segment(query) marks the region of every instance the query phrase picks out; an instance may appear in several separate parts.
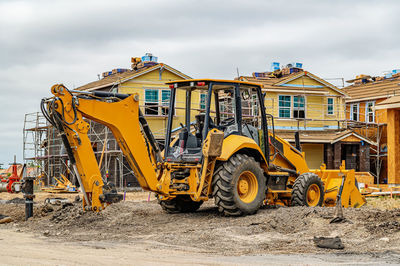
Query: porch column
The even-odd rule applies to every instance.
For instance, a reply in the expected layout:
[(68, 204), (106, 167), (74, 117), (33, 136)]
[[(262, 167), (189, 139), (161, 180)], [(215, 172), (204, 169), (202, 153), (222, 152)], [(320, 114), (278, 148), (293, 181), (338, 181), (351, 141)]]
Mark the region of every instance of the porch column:
[(341, 165), (341, 150), (342, 146), (341, 142), (337, 142), (333, 144), (334, 152), (334, 158), (333, 163), (334, 169), (339, 169), (339, 168)]
[(327, 143), (329, 144), (325, 144), (326, 160), (325, 164), (326, 164), (327, 169), (334, 169), (334, 157), (333, 144)]
[(359, 148), (360, 147), (360, 168), (360, 172), (369, 172), (370, 170), (370, 146), (368, 143), (364, 142), (363, 146), (360, 142)]
[(387, 136), (388, 158), (388, 184), (400, 184), (400, 109), (387, 109)]

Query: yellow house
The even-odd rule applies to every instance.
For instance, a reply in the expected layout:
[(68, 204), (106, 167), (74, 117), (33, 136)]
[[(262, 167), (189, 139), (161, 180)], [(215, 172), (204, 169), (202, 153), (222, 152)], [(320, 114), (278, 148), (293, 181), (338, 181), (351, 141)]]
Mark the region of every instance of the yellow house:
[(370, 167), (369, 160), (369, 149), (370, 141), (358, 134), (345, 128), (345, 103), (346, 93), (332, 84), (301, 68), (289, 66), (270, 72), (255, 72), (250, 76), (240, 76), (240, 80), (261, 83), (264, 87), (266, 112), (273, 115), (275, 132), (290, 142), (294, 142), (294, 134), (297, 130), (300, 134), (301, 148), (305, 153), (307, 162), (310, 168), (319, 168), (323, 162), (331, 169), (338, 168), (344, 159), (348, 168), (353, 168), (357, 171), (368, 172)]
[[(191, 77), (164, 63), (158, 63), (157, 57), (147, 54), (141, 58), (135, 57), (131, 58), (131, 68), (127, 69), (117, 68), (103, 73), (102, 78), (77, 88), (77, 90), (92, 91), (108, 91), (127, 94), (138, 93), (140, 101), (140, 106), (150, 127), (159, 143), (163, 145), (167, 125), (170, 97), (170, 89), (166, 82), (175, 80), (190, 79)], [(138, 186), (137, 181), (127, 163), (121, 151), (117, 142), (110, 131), (105, 127), (97, 123), (90, 122), (90, 129), (88, 133), (90, 139), (95, 153), (101, 167), (102, 174), (106, 181), (110, 181), (120, 188), (126, 188)], [(184, 91), (178, 91), (176, 97), (175, 109), (173, 128), (179, 128), (181, 123), (185, 123), (184, 111), (186, 95)], [(198, 95), (198, 97), (194, 97), (193, 105), (200, 109), (205, 105), (204, 100), (204, 96)], [(50, 167), (56, 167), (56, 164)]]
[[(127, 94), (138, 93), (140, 100), (140, 106), (145, 116), (152, 131), (157, 139), (163, 140), (167, 123), (170, 95), (170, 89), (164, 82), (176, 80), (190, 79), (190, 77), (164, 63), (157, 63), (154, 59), (151, 61), (143, 61), (137, 58), (132, 58), (132, 69), (115, 69), (111, 71), (103, 73), (103, 78), (97, 81), (92, 82), (78, 88), (76, 90), (94, 91), (92, 90), (103, 91), (112, 91)], [(173, 128), (179, 127), (179, 123), (184, 123), (184, 117), (185, 95), (184, 91), (178, 91), (175, 105), (176, 107), (174, 123)], [(194, 97), (197, 101), (192, 104), (200, 106), (201, 96)]]
[(273, 74), (259, 77), (260, 73), (255, 73), (250, 77), (241, 77), (242, 80), (262, 83), (266, 94), (265, 101), (267, 112), (275, 116), (275, 129), (292, 130), (315, 130), (340, 129), (341, 125), (337, 122), (345, 119), (345, 101), (346, 93), (331, 84), (307, 71), (298, 70), (298, 72), (286, 75), (280, 74)]

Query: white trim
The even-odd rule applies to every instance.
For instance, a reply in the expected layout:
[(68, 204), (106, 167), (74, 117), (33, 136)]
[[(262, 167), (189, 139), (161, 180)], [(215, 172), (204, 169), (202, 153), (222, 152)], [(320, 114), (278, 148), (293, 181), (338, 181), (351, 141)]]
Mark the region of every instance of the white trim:
[[(278, 95), (277, 95), (278, 111), (277, 118), (284, 119), (292, 119), (292, 95), (282, 94)], [(289, 106), (290, 111), (289, 115), (291, 116), (288, 117), (280, 117), (280, 110), (279, 101), (280, 103), (279, 97), (281, 96), (289, 96), (290, 98), (290, 108)], [(282, 108), (286, 109), (289, 107), (284, 107)]]
[(352, 135), (366, 142), (371, 145), (376, 145), (375, 143), (359, 135), (354, 133), (355, 132), (351, 132), (347, 134), (331, 141), (331, 144), (333, 144), (339, 141)]
[[(305, 95), (299, 94), (287, 95), (289, 94), (278, 94), (277, 97), (278, 108), (278, 112), (276, 118), (277, 119), (307, 119), (307, 98)], [(280, 113), (279, 98), (281, 96), (289, 96), (290, 98), (290, 117), (280, 117)], [(294, 97), (304, 97), (304, 118), (295, 118), (293, 114), (294, 114)], [(289, 107), (284, 107), (282, 108), (286, 109)]]
[(297, 94), (298, 95), (293, 95), (293, 114), (295, 109), (294, 104), (294, 97), (303, 97), (304, 99), (304, 118), (299, 118), (297, 117), (295, 118), (294, 115), (292, 115), (293, 119), (305, 119), (307, 118), (307, 110), (306, 105), (307, 107), (307, 102), (306, 102), (307, 100), (305, 95)]
[(307, 71), (303, 71), (300, 75), (297, 75), (289, 79), (285, 80), (282, 81), (275, 84), (273, 84), (278, 86), (282, 84), (286, 84), (291, 81), (301, 77), (306, 76), (316, 81), (321, 83), (335, 91), (345, 96), (347, 96), (347, 94), (345, 92), (341, 91), (333, 85), (323, 80), (318, 77), (313, 77), (313, 74)]
[(373, 108), (376, 110), (382, 110), (387, 109), (400, 108), (400, 103), (391, 103), (389, 104), (382, 104), (384, 105), (379, 104)]
[[(208, 95), (207, 91), (203, 92), (200, 90), (199, 91), (199, 108), (200, 110), (205, 110), (207, 105), (207, 95)], [(202, 103), (201, 102), (201, 95), (205, 95), (206, 96), (205, 98), (205, 103), (204, 101), (205, 108), (203, 108), (205, 109), (201, 108)]]
[[(269, 89), (262, 89), (262, 91), (267, 92), (284, 92), (293, 93), (297, 93), (300, 91), (298, 90), (291, 90), (277, 89), (273, 89), (267, 88)], [(327, 94), (330, 92), (324, 91), (305, 91), (301, 90), (301, 93), (308, 94)], [(342, 97), (338, 95), (337, 97)]]
[(368, 97), (362, 98), (358, 98), (353, 100), (352, 101), (350, 96), (350, 100), (346, 100), (346, 103), (360, 102), (364, 101), (373, 100), (385, 98), (391, 98), (389, 97), (394, 95), (381, 95), (383, 96)]
[[(360, 118), (360, 111), (359, 109), (360, 103), (354, 103), (350, 104), (350, 120), (357, 121), (361, 121), (359, 120)], [(354, 120), (353, 117), (353, 106), (357, 105), (355, 106), (357, 106), (357, 120)]]
[(184, 79), (191, 79), (193, 78), (182, 73), (179, 73), (178, 71), (171, 67), (165, 64), (162, 65), (166, 68), (164, 69), (166, 69), (171, 72), (178, 76), (182, 77)]
[[(365, 104), (365, 122), (367, 123), (375, 123), (375, 115), (376, 115), (374, 111), (375, 103), (375, 101), (367, 101)], [(373, 115), (373, 120), (374, 121), (370, 122), (368, 118), (369, 118), (368, 115), (368, 103), (372, 103), (373, 104), (371, 108), (371, 111)]]
[(161, 68), (162, 66), (169, 71), (174, 74), (185, 79), (191, 79), (191, 77), (184, 74), (179, 73), (171, 67), (165, 64), (159, 64), (157, 65), (149, 68), (144, 71), (140, 71), (126, 78), (122, 79), (112, 82), (83, 90), (84, 91), (91, 91), (110, 86), (118, 85), (135, 78)]
[[(326, 106), (327, 110), (326, 108), (327, 114), (329, 116), (334, 116), (335, 114), (335, 98), (333, 97), (328, 97), (327, 100), (327, 108)], [(332, 114), (329, 114), (329, 99), (332, 99), (333, 100), (332, 107)]]
[[(162, 102), (162, 91), (171, 91), (168, 87), (147, 87), (143, 86), (142, 88), (144, 91), (144, 97), (143, 101), (144, 107), (144, 114), (145, 116), (158, 117), (162, 116), (160, 117), (168, 116), (167, 114), (163, 115), (162, 112), (162, 108), (164, 108)], [(157, 90), (158, 92), (158, 100), (157, 105), (158, 113), (157, 115), (147, 114), (146, 113), (146, 90)], [(176, 114), (176, 108), (174, 108), (174, 117)], [(176, 103), (175, 101), (175, 106), (173, 107), (176, 107)], [(168, 102), (168, 106), (165, 107), (169, 107), (169, 103)], [(151, 103), (156, 103), (154, 102), (148, 102)], [(171, 93), (170, 96), (171, 98)]]
[(191, 77), (189, 76), (184, 75), (183, 73), (181, 74), (177, 72), (167, 65), (165, 64), (161, 64), (161, 63), (156, 66), (152, 67), (144, 71), (141, 71), (120, 81), (120, 83), (122, 83), (130, 80), (137, 77), (148, 73), (161, 68), (161, 67), (165, 67), (164, 68), (178, 76), (182, 77), (184, 79), (191, 79)]
[(109, 83), (107, 84), (106, 84), (98, 86), (91, 88), (80, 90), (82, 91), (86, 91), (88, 92), (103, 88), (116, 85), (115, 83)]

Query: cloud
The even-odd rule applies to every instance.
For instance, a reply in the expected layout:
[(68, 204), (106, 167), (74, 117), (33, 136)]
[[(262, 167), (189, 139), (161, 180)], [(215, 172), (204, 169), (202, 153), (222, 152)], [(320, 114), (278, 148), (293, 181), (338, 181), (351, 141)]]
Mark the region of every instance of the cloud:
[(208, 0), (134, 1), (122, 0), (111, 3), (107, 1), (60, 1), (39, 0), (35, 1), (0, 1), (0, 114), (2, 127), (0, 133), (0, 163), (9, 163), (14, 153), (22, 160), (22, 133), (24, 114), (39, 111), (40, 98), (50, 95), (50, 86), (56, 83), (65, 83), (70, 89), (97, 79), (97, 74), (118, 67), (130, 67), (130, 56), (140, 56), (147, 52), (152, 52), (162, 61), (193, 77), (235, 78), (237, 67), (242, 75), (268, 70), (271, 61), (278, 61), (284, 64), (292, 61), (303, 62), (306, 69), (324, 78), (342, 77), (349, 79), (360, 73), (379, 74), (383, 71), (400, 67), (398, 62), (400, 37), (397, 33), (399, 2), (366, 0), (346, 1), (314, 1), (310, 0), (298, 1), (214, 1)]

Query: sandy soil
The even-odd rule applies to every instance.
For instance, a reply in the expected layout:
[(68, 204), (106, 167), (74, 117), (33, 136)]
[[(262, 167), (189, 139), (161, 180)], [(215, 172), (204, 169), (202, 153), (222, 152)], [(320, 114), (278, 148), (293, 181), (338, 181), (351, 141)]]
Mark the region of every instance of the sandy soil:
[[(66, 250), (81, 249), (103, 250), (102, 254), (112, 257), (120, 251), (121, 258), (135, 257), (136, 252), (142, 254), (153, 254), (158, 252), (154, 260), (142, 255), (143, 262), (157, 262), (160, 257), (169, 258), (161, 262), (174, 264), (175, 259), (183, 258), (182, 263), (202, 262), (206, 264), (219, 264), (223, 262), (238, 263), (247, 263), (241, 258), (250, 256), (255, 264), (263, 264), (267, 255), (273, 261), (279, 262), (283, 255), (292, 262), (319, 264), (323, 262), (337, 263), (354, 261), (374, 264), (378, 263), (400, 263), (400, 209), (386, 210), (368, 206), (357, 209), (346, 209), (344, 213), (349, 222), (340, 224), (329, 224), (334, 212), (334, 208), (304, 208), (300, 207), (263, 209), (253, 216), (231, 218), (221, 216), (211, 202), (204, 204), (198, 212), (187, 214), (165, 214), (155, 200), (147, 201), (148, 193), (129, 193), (132, 199), (112, 205), (99, 214), (83, 212), (79, 203), (69, 206), (51, 206), (38, 202), (35, 206), (35, 217), (27, 222), (24, 221), (24, 204), (0, 204), (0, 214), (12, 216), (14, 223), (0, 225), (1, 233), (0, 238), (7, 239), (14, 234), (41, 242), (37, 245), (50, 246), (54, 243), (61, 243)], [(340, 236), (346, 249), (340, 251), (316, 248), (313, 242), (313, 236)], [(124, 255), (127, 249), (132, 251)], [(121, 260), (122, 265), (128, 261)], [(79, 263), (73, 260), (68, 263)], [(5, 197), (0, 193), (1, 200)], [(16, 243), (21, 240), (15, 239)]]
[[(35, 202), (39, 203), (43, 203), (46, 198), (66, 198), (72, 201), (74, 200), (77, 195), (82, 195), (79, 193), (50, 193), (40, 192), (36, 193), (35, 191)], [(154, 193), (144, 192), (127, 192), (126, 195), (125, 199), (129, 201), (141, 201), (148, 200), (150, 194), (150, 200), (154, 200), (155, 199), (155, 195)], [(12, 194), (3, 192), (0, 192), (0, 200), (10, 200), (12, 199), (19, 198), (23, 199), (23, 195), (20, 193), (16, 194)]]

